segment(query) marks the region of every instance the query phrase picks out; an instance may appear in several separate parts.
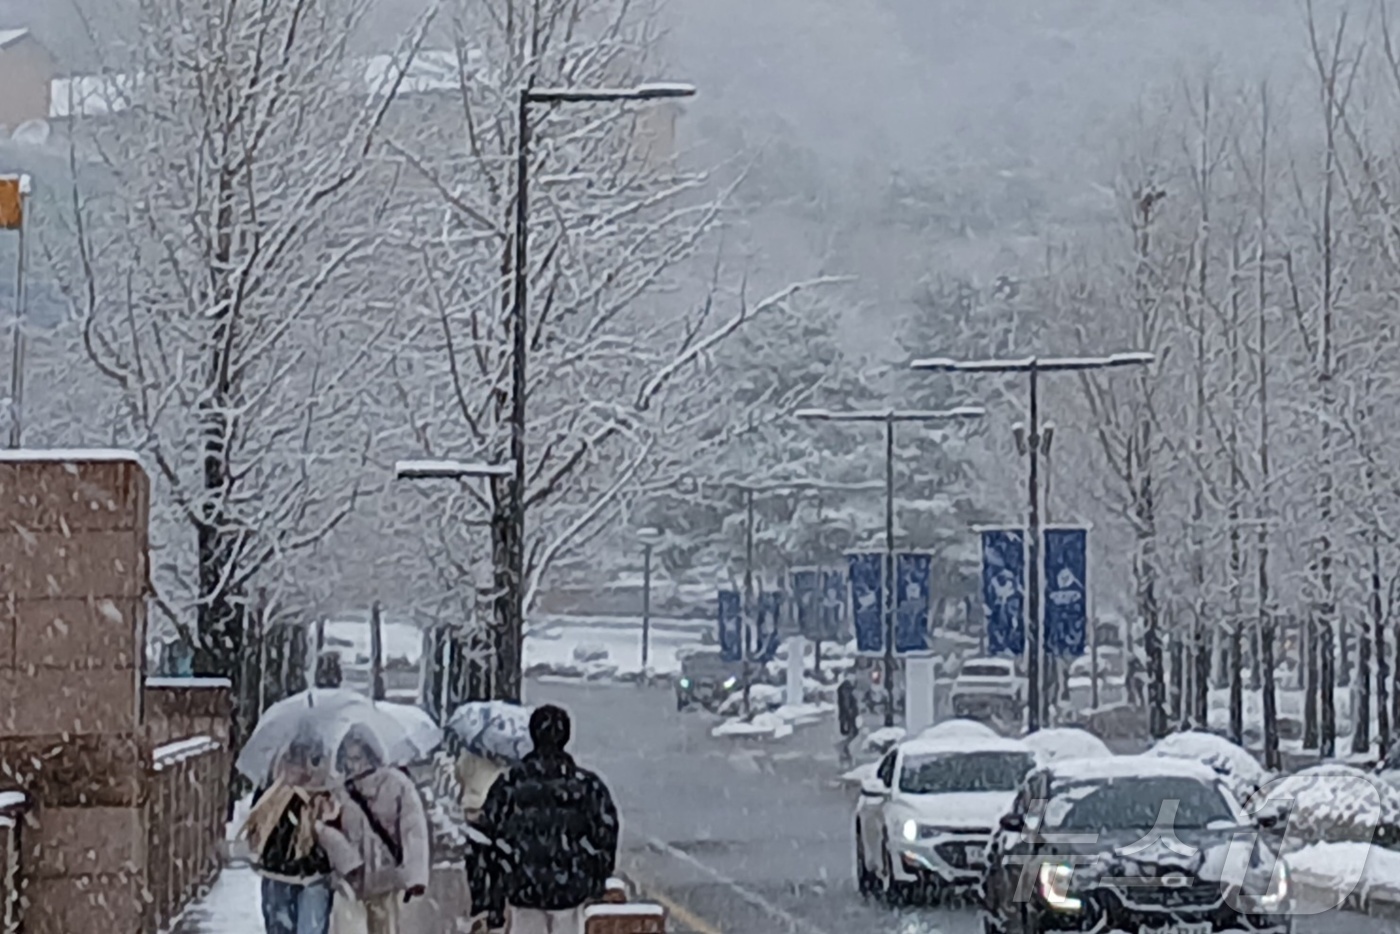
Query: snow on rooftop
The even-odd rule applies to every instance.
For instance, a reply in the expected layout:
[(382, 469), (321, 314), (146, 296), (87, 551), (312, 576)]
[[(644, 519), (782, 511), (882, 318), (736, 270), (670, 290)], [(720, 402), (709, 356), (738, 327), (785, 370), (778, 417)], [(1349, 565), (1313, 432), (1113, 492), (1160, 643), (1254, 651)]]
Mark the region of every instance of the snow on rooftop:
[(1125, 778), (1173, 777), (1192, 778), (1213, 782), (1219, 780), (1219, 775), (1207, 765), (1190, 759), (1144, 754), (1136, 755), (1067, 759), (1048, 765), (1053, 777), (1067, 782)]
[(43, 462), (47, 461), (76, 462), (102, 461), (107, 462), (122, 461), (140, 464), (139, 456), (135, 451), (119, 449), (23, 449), (14, 449), (0, 450), (0, 462)]
[(0, 50), (29, 35), (28, 28), (0, 29)]

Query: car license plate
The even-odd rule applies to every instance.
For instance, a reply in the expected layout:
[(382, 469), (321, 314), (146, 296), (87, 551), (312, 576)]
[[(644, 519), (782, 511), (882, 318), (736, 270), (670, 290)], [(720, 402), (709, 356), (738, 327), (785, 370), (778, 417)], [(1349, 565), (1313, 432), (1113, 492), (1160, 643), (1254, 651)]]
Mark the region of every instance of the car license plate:
[(1183, 923), (1150, 929), (1144, 928), (1141, 934), (1212, 934), (1213, 926), (1212, 922), (1197, 922), (1193, 923)]
[(970, 865), (982, 865), (985, 851), (984, 845), (980, 844), (967, 844), (965, 847), (965, 858)]

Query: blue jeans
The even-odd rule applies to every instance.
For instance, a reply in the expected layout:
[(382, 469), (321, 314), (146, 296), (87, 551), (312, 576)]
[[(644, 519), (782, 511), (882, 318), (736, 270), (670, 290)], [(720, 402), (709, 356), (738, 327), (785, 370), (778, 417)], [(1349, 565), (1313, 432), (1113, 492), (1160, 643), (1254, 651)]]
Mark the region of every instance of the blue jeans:
[(261, 902), (266, 934), (327, 934), (330, 923), (333, 892), (327, 880), (303, 886), (270, 879), (262, 879)]

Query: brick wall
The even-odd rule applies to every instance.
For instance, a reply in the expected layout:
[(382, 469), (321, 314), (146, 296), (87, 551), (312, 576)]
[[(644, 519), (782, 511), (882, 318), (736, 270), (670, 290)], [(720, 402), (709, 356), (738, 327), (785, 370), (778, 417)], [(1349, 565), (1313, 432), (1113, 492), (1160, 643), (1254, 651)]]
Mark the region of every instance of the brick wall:
[(20, 838), (26, 897), (26, 934), (65, 934), (82, 931), (134, 934), (142, 929), (146, 837), (143, 817), (151, 747), (142, 735), (141, 648), (144, 643), (149, 483), (134, 457), (97, 452), (64, 454), (20, 451), (0, 455), (0, 603), (0, 787), (26, 790), (33, 805)]

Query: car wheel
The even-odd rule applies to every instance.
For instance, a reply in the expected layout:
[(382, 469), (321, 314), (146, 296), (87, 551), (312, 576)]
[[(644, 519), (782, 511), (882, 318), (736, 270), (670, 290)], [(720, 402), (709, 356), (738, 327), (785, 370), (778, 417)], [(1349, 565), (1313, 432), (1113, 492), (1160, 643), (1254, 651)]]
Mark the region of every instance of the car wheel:
[(869, 870), (866, 865), (862, 841), (860, 825), (857, 823), (855, 837), (855, 852), (856, 878), (859, 895), (866, 897), (871, 896), (876, 892), (878, 884), (876, 877)]
[(901, 907), (908, 902), (909, 891), (907, 886), (897, 880), (894, 873), (893, 860), (888, 844), (888, 839), (884, 838), (882, 842), (882, 867), (884, 875), (882, 882), (883, 886), (882, 892), (885, 902), (892, 907)]

